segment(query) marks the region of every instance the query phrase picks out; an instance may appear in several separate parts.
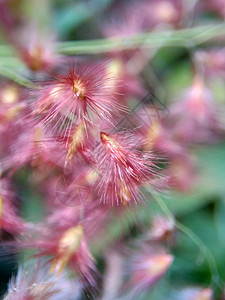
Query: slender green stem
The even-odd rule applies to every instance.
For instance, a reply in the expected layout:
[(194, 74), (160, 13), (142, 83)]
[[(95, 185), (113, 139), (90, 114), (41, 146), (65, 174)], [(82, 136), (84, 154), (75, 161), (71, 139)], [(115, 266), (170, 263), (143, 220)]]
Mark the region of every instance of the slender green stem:
[(32, 87), (35, 85), (32, 82), (21, 75), (15, 72), (15, 71), (8, 68), (4, 66), (0, 65), (0, 75), (6, 77), (23, 86), (28, 87)]
[(103, 39), (99, 39), (84, 41), (65, 42), (57, 44), (57, 52), (61, 54), (71, 55), (78, 54), (84, 54), (107, 53), (105, 52), (133, 49), (141, 47), (144, 48), (150, 48), (166, 46), (176, 46), (189, 47), (201, 44), (213, 38), (225, 35), (225, 23), (220, 23), (222, 24), (207, 25), (184, 29), (167, 31), (155, 32), (147, 32), (139, 34), (126, 37), (122, 37)]
[(207, 260), (208, 264), (212, 274), (212, 278), (211, 279), (214, 284), (218, 285), (219, 277), (217, 265), (214, 257), (210, 250), (206, 246), (198, 236), (191, 230), (180, 222), (176, 221), (175, 224), (177, 228), (178, 229), (187, 235), (197, 246), (201, 252)]
[[(74, 41), (58, 43), (56, 46), (56, 52), (60, 54), (69, 55), (77, 55), (101, 53), (131, 49), (142, 48), (159, 48), (165, 46), (173, 46), (190, 47), (199, 45), (214, 38), (223, 37), (225, 36), (225, 23), (221, 23), (217, 24), (207, 25), (177, 30), (154, 32), (147, 32), (129, 36), (127, 37), (89, 40), (85, 41)], [(13, 47), (6, 45), (0, 45), (0, 60), (1, 64), (0, 69), (0, 75), (7, 77), (25, 86), (30, 86), (31, 82), (13, 70), (20, 67), (19, 60), (15, 58)], [(12, 67), (9, 71), (6, 65), (10, 65)]]
[(26, 69), (26, 67), (25, 63), (22, 62), (18, 57), (12, 56), (11, 57), (7, 56), (0, 56), (0, 65), (4, 66), (5, 67), (9, 67), (15, 69)]
[[(176, 30), (146, 32), (125, 37), (117, 37), (105, 39), (98, 39), (79, 41), (70, 41), (58, 43), (56, 46), (56, 52), (60, 54), (69, 55), (104, 53), (114, 51), (133, 49), (141, 47), (144, 48), (158, 48), (164, 46), (175, 46), (190, 47), (199, 45), (212, 39), (225, 36), (225, 23), (216, 23), (218, 24), (205, 25)], [(0, 56), (13, 56), (13, 51), (12, 47), (5, 45), (0, 45)]]
[[(209, 249), (202, 241), (192, 230), (181, 223), (179, 221), (175, 220), (175, 224), (176, 228), (188, 236), (196, 245), (205, 258), (208, 264), (209, 268), (211, 272), (211, 281), (215, 286), (220, 288), (219, 281), (219, 275), (217, 265), (215, 259), (213, 255)], [(156, 202), (162, 211), (169, 219), (174, 221), (174, 217), (172, 213), (169, 209), (168, 207), (162, 199), (156, 194), (155, 195), (154, 193), (153, 198)]]

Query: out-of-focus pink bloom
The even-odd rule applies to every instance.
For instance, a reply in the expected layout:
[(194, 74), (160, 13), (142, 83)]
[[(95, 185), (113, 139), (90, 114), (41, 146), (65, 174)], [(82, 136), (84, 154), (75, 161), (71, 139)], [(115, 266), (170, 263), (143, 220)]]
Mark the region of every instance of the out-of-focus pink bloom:
[[(116, 94), (117, 99), (121, 102), (125, 102), (129, 100), (130, 97), (144, 97), (147, 92), (140, 80), (137, 73), (132, 72), (131, 68), (128, 67), (129, 62), (124, 62), (126, 61), (122, 59), (117, 57), (110, 61), (109, 66), (109, 72), (118, 80), (116, 81), (115, 82), (114, 91)], [(140, 65), (140, 59), (141, 53), (138, 61)]]
[[(64, 163), (60, 151), (57, 144), (49, 142), (49, 135), (46, 134), (42, 124), (40, 122), (38, 125), (32, 120), (25, 118), (16, 122), (11, 122), (6, 131), (2, 134), (3, 140), (3, 151), (2, 155), (1, 164), (3, 171), (10, 169), (14, 171), (21, 167), (31, 164), (34, 168), (38, 168), (40, 166), (45, 167), (49, 166), (53, 167), (58, 165), (59, 167), (63, 167)], [(44, 169), (42, 167), (42, 173)]]
[(212, 300), (214, 299), (213, 294), (213, 292), (211, 288), (199, 288), (195, 287), (191, 288), (191, 287), (183, 290), (174, 294), (174, 298), (172, 299), (183, 300)]
[[(173, 127), (177, 120), (170, 116), (167, 118), (159, 119), (158, 116), (151, 119), (151, 110), (148, 108), (137, 113), (138, 121), (142, 119), (143, 123), (140, 127), (140, 133), (145, 136), (145, 140), (144, 149), (154, 151), (154, 152), (164, 156), (168, 161), (167, 167), (164, 171), (164, 185), (184, 191), (188, 190), (191, 186), (193, 182), (195, 176), (195, 172), (192, 161), (186, 147), (180, 143), (180, 141), (175, 134), (176, 128), (174, 129)], [(182, 112), (183, 116), (186, 113)], [(138, 122), (135, 123), (139, 124)]]
[(173, 256), (162, 251), (155, 252), (151, 249), (145, 248), (142, 254), (141, 252), (132, 258), (130, 268), (131, 276), (128, 283), (129, 288), (133, 296), (141, 292), (142, 293), (152, 287), (166, 272), (172, 263), (173, 261)]
[(123, 266), (123, 260), (121, 254), (115, 251), (111, 250), (106, 253), (106, 269), (105, 267), (103, 286), (102, 299), (109, 299), (107, 300), (119, 299), (118, 292), (122, 284)]
[(5, 132), (3, 131), (7, 132), (8, 128), (9, 127), (11, 122), (17, 121), (20, 117), (22, 117), (25, 111), (26, 107), (26, 103), (22, 100), (25, 95), (24, 94), (20, 88), (15, 84), (11, 83), (4, 83), (0, 85), (0, 133)]
[(114, 20), (113, 18), (110, 24), (108, 21), (111, 18), (107, 18), (107, 23), (103, 24), (101, 27), (104, 36), (109, 37), (128, 36), (139, 32), (142, 31), (143, 25), (143, 18), (138, 18), (138, 14), (140, 17), (141, 10), (140, 12), (141, 5), (131, 4), (130, 3), (127, 5), (116, 7), (112, 10), (110, 10), (110, 17), (114, 16)]
[(54, 130), (67, 134), (71, 132), (81, 123), (87, 125), (87, 121), (91, 123), (96, 116), (101, 120), (112, 122), (112, 114), (118, 114), (122, 108), (115, 100), (112, 93), (111, 84), (113, 79), (108, 77), (106, 63), (100, 63), (96, 64), (83, 65), (79, 66), (75, 65), (65, 74), (60, 74), (54, 79), (42, 85), (37, 93), (38, 95), (38, 99), (34, 104), (34, 110), (33, 115), (41, 115), (45, 124), (51, 124)]
[(222, 0), (210, 0), (204, 1), (206, 0), (201, 0), (199, 3), (199, 9), (200, 9), (207, 12), (214, 12), (218, 14), (219, 15), (224, 18), (225, 16), (225, 2)]
[[(94, 263), (94, 259), (88, 249), (86, 239), (84, 227), (80, 222), (77, 222), (77, 216), (68, 224), (68, 222), (63, 223), (63, 219), (55, 221), (55, 219), (49, 219), (45, 222), (27, 230), (27, 231), (23, 236), (19, 237), (16, 243), (19, 249), (36, 249), (35, 257), (50, 257), (49, 261), (50, 267), (49, 272), (52, 273), (56, 272), (57, 276), (61, 274), (65, 267), (69, 266), (72, 271), (84, 282), (87, 281), (94, 286), (95, 282), (92, 273), (95, 269)], [(75, 211), (81, 211), (79, 207)], [(72, 208), (70, 211), (75, 212)], [(64, 211), (64, 217), (66, 216)]]
[(20, 10), (22, 2), (21, 0), (2, 0), (0, 3), (0, 20), (2, 24), (5, 28), (4, 28), (6, 31), (8, 33), (14, 29), (21, 24), (24, 20), (24, 15), (20, 13), (22, 12)]
[(158, 26), (178, 26), (182, 16), (183, 11), (181, 10), (183, 9), (181, 1), (173, 0), (160, 0), (156, 1), (152, 0), (145, 0), (140, 2), (132, 1), (128, 2), (124, 5), (119, 5), (110, 11), (110, 17), (115, 14), (115, 20), (109, 24), (105, 24), (102, 26), (103, 34), (108, 37), (122, 36), (126, 36), (138, 33), (152, 29)]
[(160, 241), (168, 239), (171, 236), (175, 229), (175, 225), (174, 221), (166, 217), (162, 216), (154, 216), (152, 222), (152, 226), (147, 236), (147, 238), (153, 241)]
[[(0, 6), (0, 20), (3, 26), (5, 36), (12, 45), (16, 50), (19, 57), (20, 57), (30, 70), (35, 71), (48, 71), (58, 62), (59, 58), (54, 52), (54, 47), (55, 43), (54, 38), (54, 33), (53, 33), (45, 28), (46, 31), (38, 32), (38, 26), (33, 25), (29, 24), (23, 24), (23, 20), (21, 12), (19, 8), (15, 9), (17, 12), (17, 18), (19, 17), (22, 21), (20, 24), (16, 24), (16, 20), (13, 20), (13, 12), (10, 8), (9, 1), (1, 1)], [(18, 2), (18, 7), (22, 4)]]
[(19, 88), (16, 84), (11, 83), (7, 83), (5, 84), (1, 84), (0, 89), (0, 101), (1, 105), (3, 104), (7, 105), (11, 105), (19, 102), (21, 98), (21, 92)]
[(204, 71), (204, 74), (208, 77), (212, 78), (213, 77), (218, 77), (225, 78), (225, 48), (219, 48), (221, 49), (216, 49), (205, 51), (199, 51), (196, 53), (194, 58), (196, 63), (197, 68), (199, 68), (199, 71)]
[(1, 179), (0, 182), (0, 229), (13, 234), (16, 233), (21, 233), (21, 232), (24, 228), (25, 223), (23, 221), (16, 212), (16, 208), (13, 202), (14, 198), (15, 198), (15, 194), (10, 190), (9, 185), (6, 179)]
[[(148, 19), (146, 15), (146, 27), (150, 27), (166, 25), (166, 24), (174, 26), (178, 26), (181, 20), (183, 11), (181, 10), (183, 9), (182, 4), (183, 6), (182, 1), (172, 0), (161, 0), (157, 1), (151, 0), (147, 0), (148, 5), (146, 8), (146, 14), (148, 13)], [(151, 18), (149, 17), (151, 14)]]
[(100, 196), (100, 200), (105, 203), (109, 201), (113, 205), (138, 203), (141, 199), (139, 189), (140, 186), (147, 182), (153, 185), (154, 178), (157, 174), (156, 170), (157, 168), (155, 164), (156, 159), (151, 152), (143, 152), (136, 150), (142, 146), (141, 142), (137, 137), (134, 132), (130, 132), (113, 134), (107, 134), (103, 132), (100, 133), (101, 143), (96, 149), (94, 154), (97, 168), (100, 173), (100, 180), (97, 187)]
[(13, 202), (15, 197), (15, 194), (10, 190), (9, 185), (9, 184), (6, 179), (1, 179), (0, 182), (0, 229), (2, 229), (7, 232), (12, 233), (17, 233), (22, 231), (24, 227), (24, 223), (23, 221), (16, 212), (16, 209)]
[(184, 153), (184, 155), (176, 158), (174, 157), (171, 162), (171, 163), (165, 171), (165, 176), (167, 176), (169, 185), (171, 188), (179, 190), (181, 192), (186, 192), (190, 190), (193, 185), (195, 181), (196, 175), (196, 171), (192, 160), (188, 155)]
[(25, 107), (24, 103), (17, 103), (13, 105), (2, 105), (0, 108), (0, 133), (7, 133), (8, 130), (12, 123), (22, 116), (23, 110), (24, 112)]
[(173, 131), (174, 136), (181, 142), (194, 143), (202, 143), (207, 142), (214, 141), (220, 130), (220, 127), (218, 119), (218, 113), (215, 106), (213, 102), (212, 96), (210, 92), (207, 88), (204, 83), (203, 78), (196, 75), (194, 79), (193, 83), (189, 90), (185, 93), (184, 97), (179, 102), (174, 104), (171, 108), (171, 118), (169, 118), (170, 121), (174, 120), (175, 125)]
[[(29, 69), (33, 71), (48, 71), (55, 66), (58, 62), (60, 58), (54, 52), (54, 48), (55, 42), (53, 38), (53, 34), (50, 32), (46, 35), (46, 33), (42, 34), (35, 32), (36, 31), (33, 27), (29, 33), (26, 28), (20, 35), (25, 41), (29, 38), (28, 42), (21, 43), (16, 46), (22, 59)], [(23, 46), (26, 45), (26, 47)]]
[(96, 201), (97, 196), (92, 186), (92, 184), (87, 181), (87, 177), (91, 172), (84, 178), (79, 178), (69, 184), (62, 185), (61, 190), (56, 191), (56, 204), (51, 214), (48, 218), (47, 222), (49, 227), (56, 227), (60, 230), (64, 231), (68, 228), (70, 228), (71, 224), (76, 224), (80, 222), (80, 220), (84, 218), (83, 222), (85, 223), (85, 235), (88, 240), (92, 239), (105, 219), (108, 213), (109, 207), (99, 205), (98, 201)]
[(74, 300), (78, 299), (81, 293), (81, 289), (78, 282), (68, 279), (65, 272), (58, 277), (49, 274), (44, 263), (40, 261), (36, 262), (31, 262), (31, 261), (19, 267), (18, 271), (17, 276), (12, 278), (8, 286), (8, 290), (6, 295), (4, 296), (4, 300), (35, 300), (39, 299), (46, 300), (74, 299)]
[(144, 130), (145, 132), (146, 141), (145, 148), (147, 150), (151, 150), (156, 151), (160, 153), (162, 153), (167, 157), (171, 159), (174, 157), (183, 156), (184, 151), (185, 151), (182, 146), (177, 143), (174, 139), (171, 131), (166, 128), (166, 127), (161, 120), (157, 119), (156, 119), (148, 126), (150, 127), (145, 126)]

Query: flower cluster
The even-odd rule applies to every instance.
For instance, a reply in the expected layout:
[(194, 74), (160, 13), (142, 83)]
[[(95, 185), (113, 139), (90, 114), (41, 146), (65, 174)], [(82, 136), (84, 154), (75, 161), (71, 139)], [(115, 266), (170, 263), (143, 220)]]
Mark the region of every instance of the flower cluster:
[[(192, 69), (188, 67), (188, 85), (167, 91), (163, 89), (161, 81), (165, 80), (165, 86), (169, 86), (172, 72), (167, 64), (167, 54), (162, 54), (157, 47), (164, 47), (158, 40), (156, 50), (144, 48), (141, 43), (129, 50), (129, 43), (138, 43), (138, 37), (125, 42), (130, 36), (138, 34), (142, 37), (150, 31), (154, 34), (163, 30), (173, 31), (190, 27), (188, 16), (201, 15), (211, 10), (219, 18), (224, 17), (225, 5), (220, 1), (195, 1), (191, 4), (177, 0), (112, 1), (105, 10), (105, 17), (112, 16), (112, 23), (106, 18), (95, 20), (93, 28), (99, 23), (99, 34), (112, 48), (108, 50), (99, 40), (94, 47), (102, 47), (106, 55), (91, 57), (73, 57), (60, 55), (60, 45), (54, 38), (48, 39), (33, 24), (27, 25), (27, 19), (16, 13), (18, 7), (25, 8), (20, 2), (2, 0), (0, 4), (0, 19), (6, 39), (16, 54), (11, 64), (15, 64), (16, 76), (11, 76), (10, 68), (6, 75), (9, 79), (2, 79), (0, 83), (0, 237), (5, 253), (22, 253), (31, 260), (30, 264), (19, 267), (17, 276), (11, 279), (4, 300), (79, 299), (135, 299), (149, 294), (162, 277), (173, 279), (181, 262), (188, 258), (176, 260), (176, 253), (180, 248), (177, 217), (181, 210), (179, 206), (171, 205), (175, 215), (162, 203), (157, 202), (157, 196), (165, 191), (181, 198), (194, 190), (200, 181), (195, 150), (202, 146), (214, 145), (223, 141), (225, 129), (221, 116), (222, 106), (212, 85), (213, 80), (225, 82), (225, 48), (207, 49), (193, 49), (194, 53), (191, 57)], [(213, 290), (206, 286), (173, 291), (166, 299), (195, 299), (212, 299)], [(169, 53), (176, 61), (184, 58), (189, 62), (190, 58), (184, 50), (180, 50), (180, 57)], [(114, 43), (124, 43), (125, 50), (114, 47)], [(66, 43), (69, 54), (76, 49)], [(25, 77), (22, 88), (20, 77), (23, 72)], [(156, 69), (161, 72), (159, 81)], [(167, 105), (161, 102), (165, 98)]]

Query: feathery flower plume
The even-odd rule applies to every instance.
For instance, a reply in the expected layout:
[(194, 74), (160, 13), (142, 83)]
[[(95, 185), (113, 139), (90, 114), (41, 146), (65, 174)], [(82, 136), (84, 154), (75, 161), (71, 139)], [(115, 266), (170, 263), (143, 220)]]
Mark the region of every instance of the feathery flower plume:
[(146, 142), (145, 149), (148, 150), (146, 149), (157, 151), (160, 153), (165, 153), (166, 156), (170, 158), (182, 156), (184, 152), (185, 151), (180, 144), (175, 141), (174, 140), (170, 130), (168, 130), (163, 122), (157, 119), (150, 124), (150, 126), (146, 126), (145, 130), (146, 132)]
[(196, 169), (194, 165), (194, 162), (191, 156), (185, 153), (181, 156), (173, 157), (173, 158), (170, 165), (169, 166), (165, 171), (165, 176), (167, 176), (168, 180), (169, 186), (179, 191), (180, 192), (186, 192), (192, 188), (195, 181), (196, 175)]
[(39, 261), (35, 262), (31, 261), (25, 264), (20, 266), (16, 277), (13, 277), (9, 283), (8, 288), (7, 294), (4, 296), (4, 300), (39, 300), (37, 299), (47, 300), (74, 299), (75, 300), (79, 298), (80, 292), (80, 287), (78, 282), (74, 282), (66, 278), (65, 272), (58, 277), (53, 275), (49, 275), (43, 262)]
[(171, 237), (175, 229), (175, 225), (174, 221), (164, 216), (157, 216), (153, 217), (151, 230), (149, 231), (147, 236), (149, 240), (154, 241), (162, 241), (166, 240)]
[(111, 201), (112, 205), (117, 204), (130, 204), (133, 202), (137, 203), (141, 200), (139, 188), (144, 183), (149, 182), (153, 184), (153, 180), (156, 173), (155, 156), (150, 152), (142, 152), (136, 149), (141, 147), (141, 140), (139, 145), (138, 143), (138, 139), (134, 133), (130, 132), (111, 134), (100, 132), (101, 143), (97, 148), (95, 152), (95, 157), (98, 169), (100, 173), (100, 180), (97, 188), (101, 194), (100, 199), (104, 203)]
[(68, 146), (68, 150), (65, 162), (65, 167), (69, 161), (70, 164), (73, 160), (76, 153), (82, 150), (86, 137), (85, 130), (85, 126), (83, 122), (79, 124), (71, 135), (69, 139)]
[(56, 143), (51, 142), (52, 137), (47, 133), (45, 131), (41, 122), (38, 124), (31, 119), (28, 119), (10, 123), (7, 130), (2, 134), (3, 140), (3, 154), (1, 160), (1, 164), (3, 171), (7, 170), (11, 168), (14, 171), (24, 166), (30, 165), (35, 168), (42, 167), (42, 173), (43, 171), (43, 167), (51, 166), (52, 167), (58, 166), (63, 167), (63, 162), (61, 153), (59, 148)]
[(13, 234), (20, 232), (23, 230), (25, 224), (24, 223), (22, 219), (18, 216), (16, 212), (16, 208), (14, 206), (13, 199), (15, 196), (13, 192), (9, 189), (9, 185), (8, 183), (5, 179), (1, 179), (0, 182), (0, 229)]
[(112, 88), (113, 86), (112, 78), (108, 77), (107, 63), (97, 63), (99, 64), (79, 65), (75, 64), (66, 74), (60, 74), (50, 81), (40, 87), (38, 99), (34, 105), (34, 115), (43, 115), (44, 124), (53, 124), (54, 131), (58, 128), (59, 132), (67, 133), (71, 133), (76, 126), (82, 123), (86, 126), (87, 122), (93, 124), (94, 119), (96, 116), (102, 120), (112, 123), (112, 114), (114, 113), (118, 114), (122, 107), (114, 99), (110, 82), (112, 82)]
[(58, 221), (58, 227), (56, 222), (48, 222), (41, 224), (36, 228), (32, 228), (26, 232), (27, 233), (20, 238), (18, 238), (17, 245), (19, 249), (36, 249), (36, 253), (33, 257), (38, 257), (49, 256), (50, 258), (48, 262), (50, 264), (49, 273), (51, 274), (55, 273), (58, 277), (67, 266), (80, 278), (81, 282), (88, 282), (92, 285), (96, 284), (92, 275), (92, 271), (95, 270), (94, 259), (89, 251), (87, 246), (85, 233), (83, 225), (77, 222), (75, 217), (75, 222), (69, 222), (72, 224), (65, 223), (65, 226)]
[(181, 102), (175, 103), (171, 109), (171, 118), (176, 119), (175, 125), (173, 130), (175, 135), (180, 141), (190, 143), (202, 143), (214, 141), (218, 136), (221, 131), (221, 127), (218, 118), (218, 113), (215, 105), (213, 99), (211, 92), (208, 90), (202, 77), (196, 74), (192, 85), (190, 88), (185, 94)]
[(130, 278), (128, 282), (129, 291), (128, 296), (130, 293), (134, 300), (134, 296), (141, 292), (142, 293), (152, 287), (166, 272), (169, 268), (173, 261), (173, 256), (164, 252), (164, 250), (160, 249), (152, 249), (145, 245), (144, 246), (140, 253), (132, 256), (129, 267), (130, 271)]
[(204, 75), (210, 79), (219, 78), (225, 79), (225, 49), (224, 47), (222, 48), (217, 48), (210, 50), (205, 50), (197, 51), (194, 57), (194, 60), (195, 64), (200, 71), (203, 69), (204, 71)]

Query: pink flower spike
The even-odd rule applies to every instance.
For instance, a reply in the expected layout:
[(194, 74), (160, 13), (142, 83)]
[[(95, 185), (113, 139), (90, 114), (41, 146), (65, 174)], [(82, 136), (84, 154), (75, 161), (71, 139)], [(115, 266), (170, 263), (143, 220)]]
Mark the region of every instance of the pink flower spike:
[(114, 99), (111, 85), (113, 84), (112, 79), (108, 75), (107, 63), (97, 63), (99, 64), (79, 65), (75, 64), (66, 74), (59, 74), (56, 78), (41, 86), (38, 99), (34, 105), (34, 115), (42, 115), (46, 125), (53, 123), (55, 131), (57, 129), (61, 132), (66, 133), (70, 132), (78, 125), (83, 122), (86, 126), (88, 121), (93, 124), (93, 117), (96, 116), (102, 120), (112, 123), (112, 114), (117, 112), (117, 115), (122, 108)]
[(203, 143), (216, 141), (220, 135), (222, 129), (220, 124), (218, 111), (213, 100), (212, 95), (210, 91), (207, 87), (203, 79), (200, 75), (195, 75), (193, 82), (191, 86), (186, 92), (180, 102), (174, 104), (171, 109), (171, 119), (177, 120), (174, 127), (173, 132), (175, 137), (180, 141), (184, 143)]
[(131, 270), (131, 276), (128, 285), (132, 288), (131, 292), (134, 296), (137, 293), (145, 291), (152, 287), (159, 279), (163, 277), (163, 276), (171, 265), (173, 261), (173, 256), (169, 254), (162, 252), (164, 251), (155, 252), (151, 249), (146, 248), (144, 251), (135, 257), (134, 256), (130, 266)]
[(4, 297), (4, 300), (35, 300), (39, 299), (46, 300), (73, 299), (78, 299), (81, 293), (81, 289), (79, 283), (68, 278), (68, 274), (66, 272), (62, 273), (60, 277), (48, 274), (44, 261), (30, 261), (19, 266), (18, 272), (16, 277), (12, 277), (8, 285), (8, 289), (7, 293)]
[(7, 181), (5, 179), (1, 179), (0, 182), (0, 230), (4, 230), (6, 232), (14, 234), (17, 233), (21, 233), (25, 226), (25, 224), (21, 218), (17, 214), (16, 208), (14, 205), (13, 201), (15, 197), (14, 193), (9, 189), (9, 185)]
[(88, 249), (84, 227), (75, 220), (72, 225), (67, 224), (60, 226), (61, 222), (50, 224), (52, 223), (47, 222), (36, 228), (32, 228), (29, 230), (22, 236), (18, 238), (17, 243), (18, 248), (23, 249), (36, 249), (37, 251), (33, 257), (38, 257), (49, 256), (50, 258), (48, 262), (50, 264), (49, 269), (49, 274), (55, 273), (58, 277), (68, 265), (80, 280), (82, 284), (88, 283), (94, 286), (96, 284), (92, 274), (95, 270), (94, 259), (89, 250)]
[(151, 152), (142, 152), (136, 149), (141, 146), (141, 140), (139, 145), (137, 135), (131, 132), (112, 134), (108, 134), (100, 132), (101, 143), (95, 152), (95, 157), (98, 169), (101, 174), (97, 189), (101, 193), (100, 200), (105, 203), (109, 200), (113, 205), (115, 204), (119, 205), (121, 203), (125, 205), (141, 201), (139, 190), (139, 187), (143, 184), (148, 182), (153, 184), (153, 178), (156, 174), (156, 166), (153, 161), (157, 160)]
[(172, 235), (175, 229), (175, 225), (174, 220), (168, 218), (164, 216), (154, 216), (152, 222), (152, 226), (147, 236), (150, 241), (163, 241), (169, 239)]

